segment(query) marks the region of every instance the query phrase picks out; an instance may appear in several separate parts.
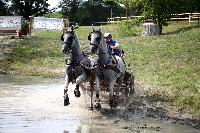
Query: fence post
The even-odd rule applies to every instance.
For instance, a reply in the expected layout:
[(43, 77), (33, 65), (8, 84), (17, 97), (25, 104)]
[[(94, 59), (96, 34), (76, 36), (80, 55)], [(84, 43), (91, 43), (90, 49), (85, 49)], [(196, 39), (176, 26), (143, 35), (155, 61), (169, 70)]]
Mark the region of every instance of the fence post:
[(177, 18), (177, 24), (178, 22), (178, 14), (176, 14)]
[(189, 14), (189, 26), (191, 23), (190, 24), (191, 19), (191, 16)]
[(199, 15), (198, 17), (198, 27), (199, 25)]
[(33, 19), (34, 17), (33, 16), (29, 16), (29, 36), (31, 36), (32, 29)]

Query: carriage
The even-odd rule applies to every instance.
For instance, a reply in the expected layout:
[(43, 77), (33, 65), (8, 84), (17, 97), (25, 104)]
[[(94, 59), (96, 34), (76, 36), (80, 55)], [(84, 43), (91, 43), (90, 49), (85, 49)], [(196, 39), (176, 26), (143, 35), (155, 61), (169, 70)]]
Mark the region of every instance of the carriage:
[(71, 53), (70, 59), (71, 63), (67, 64), (66, 73), (64, 95), (64, 104), (65, 106), (69, 104), (69, 98), (67, 93), (68, 89), (68, 83), (75, 81), (76, 87), (74, 93), (76, 97), (80, 97), (79, 84), (89, 81), (90, 84), (88, 88), (91, 94), (91, 106), (93, 109), (93, 105), (92, 98), (94, 89), (96, 91), (95, 108), (101, 108), (100, 99), (100, 90), (103, 91), (109, 92), (109, 104), (111, 108), (117, 107), (118, 99), (119, 95), (124, 95), (127, 97), (134, 93), (134, 79), (133, 75), (130, 70), (125, 70), (125, 65), (123, 59), (120, 57), (115, 57), (115, 59), (107, 52), (107, 48), (104, 44), (103, 38), (101, 35), (102, 33), (97, 30), (93, 29), (93, 32), (89, 33), (88, 40), (90, 40), (90, 49), (92, 53), (97, 53), (97, 60), (92, 60), (81, 51), (79, 41), (74, 31), (75, 28), (72, 25), (71, 30), (65, 31), (61, 37), (61, 39), (63, 42), (63, 50), (62, 48), (63, 53)]

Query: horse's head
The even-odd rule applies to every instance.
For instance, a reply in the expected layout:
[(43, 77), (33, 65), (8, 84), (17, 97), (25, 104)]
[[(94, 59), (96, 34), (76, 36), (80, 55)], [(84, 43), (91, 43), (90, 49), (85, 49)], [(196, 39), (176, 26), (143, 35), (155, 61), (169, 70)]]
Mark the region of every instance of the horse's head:
[(103, 35), (101, 31), (101, 28), (97, 30), (98, 29), (95, 29), (92, 25), (93, 31), (88, 35), (88, 39), (90, 42), (90, 50), (92, 53), (96, 53), (99, 47), (99, 45), (103, 37)]
[(77, 28), (72, 25), (70, 29), (64, 30), (62, 36), (61, 34), (61, 39), (63, 42), (62, 52), (65, 54), (68, 53), (70, 53), (75, 44), (76, 35), (74, 31), (75, 28)]

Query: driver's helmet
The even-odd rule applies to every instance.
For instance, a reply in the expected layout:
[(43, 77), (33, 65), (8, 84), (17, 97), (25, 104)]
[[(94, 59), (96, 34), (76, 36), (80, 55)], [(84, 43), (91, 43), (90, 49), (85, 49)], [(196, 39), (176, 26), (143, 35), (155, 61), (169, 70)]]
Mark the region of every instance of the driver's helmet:
[(112, 37), (111, 33), (104, 33), (104, 38), (112, 38)]

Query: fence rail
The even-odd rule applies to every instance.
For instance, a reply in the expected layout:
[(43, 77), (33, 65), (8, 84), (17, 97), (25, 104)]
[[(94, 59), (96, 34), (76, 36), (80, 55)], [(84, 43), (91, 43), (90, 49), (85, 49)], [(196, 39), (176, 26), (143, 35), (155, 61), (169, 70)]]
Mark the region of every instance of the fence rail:
[[(200, 13), (182, 13), (180, 14), (171, 14), (172, 18), (169, 20), (173, 21), (177, 21), (177, 23), (182, 20), (188, 20), (189, 24), (195, 22), (197, 22), (199, 26), (200, 18)], [(141, 18), (144, 16), (130, 16), (126, 17), (119, 17), (107, 18), (107, 23), (113, 24), (111, 23), (116, 23), (122, 20), (133, 19), (137, 18)]]

